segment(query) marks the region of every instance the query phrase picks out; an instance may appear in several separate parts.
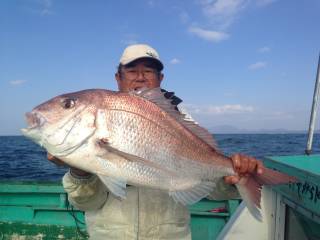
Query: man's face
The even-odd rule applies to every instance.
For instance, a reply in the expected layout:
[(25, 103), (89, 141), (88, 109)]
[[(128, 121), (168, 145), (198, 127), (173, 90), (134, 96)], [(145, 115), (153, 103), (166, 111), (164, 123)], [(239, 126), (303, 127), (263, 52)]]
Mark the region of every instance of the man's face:
[(121, 70), (115, 75), (118, 85), (119, 91), (123, 92), (127, 92), (145, 87), (149, 88), (153, 88), (160, 87), (161, 82), (163, 78), (163, 74), (158, 72), (154, 66), (151, 60), (141, 59), (143, 60), (138, 60), (126, 66), (123, 66)]

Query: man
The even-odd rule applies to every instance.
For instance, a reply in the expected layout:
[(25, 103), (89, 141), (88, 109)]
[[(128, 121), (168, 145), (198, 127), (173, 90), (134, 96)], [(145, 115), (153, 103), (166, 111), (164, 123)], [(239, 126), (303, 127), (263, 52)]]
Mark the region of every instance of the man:
[[(189, 224), (190, 216), (186, 207), (176, 202), (164, 191), (147, 188), (140, 188), (132, 186), (127, 186), (127, 192), (126, 199), (121, 200), (112, 194), (109, 194), (108, 190), (100, 181), (96, 176), (78, 169), (70, 168), (70, 170), (63, 178), (63, 184), (66, 191), (68, 192), (69, 200), (74, 206), (86, 212), (86, 223), (90, 238), (94, 240), (105, 239), (191, 239), (191, 236)], [(152, 88), (160, 87), (162, 81), (164, 76), (162, 72), (163, 66), (158, 54), (153, 48), (147, 45), (139, 44), (127, 47), (124, 51), (115, 77), (117, 81), (119, 91), (126, 92), (139, 89), (143, 87)], [(252, 157), (237, 154), (232, 156), (233, 164), (238, 175), (226, 177), (220, 181), (210, 195), (211, 199), (225, 199), (238, 197), (237, 189), (232, 184), (237, 183), (242, 175), (246, 175), (256, 171), (261, 174), (263, 168), (262, 164)], [(172, 100), (172, 104), (176, 105), (181, 101), (171, 93), (167, 93)], [(60, 162), (55, 157), (48, 154), (48, 159), (55, 162)]]

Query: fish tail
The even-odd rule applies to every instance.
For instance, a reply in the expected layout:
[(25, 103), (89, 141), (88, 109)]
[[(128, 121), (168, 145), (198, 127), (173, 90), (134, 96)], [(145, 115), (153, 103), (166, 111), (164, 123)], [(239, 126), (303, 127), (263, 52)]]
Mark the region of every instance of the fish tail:
[(248, 177), (243, 177), (236, 186), (242, 198), (245, 202), (248, 208), (251, 213), (257, 220), (262, 221), (261, 211), (260, 213), (261, 205), (261, 190), (263, 185), (271, 185), (284, 184), (292, 182), (297, 182), (297, 179), (285, 174), (271, 169), (265, 168), (263, 174), (254, 174)]

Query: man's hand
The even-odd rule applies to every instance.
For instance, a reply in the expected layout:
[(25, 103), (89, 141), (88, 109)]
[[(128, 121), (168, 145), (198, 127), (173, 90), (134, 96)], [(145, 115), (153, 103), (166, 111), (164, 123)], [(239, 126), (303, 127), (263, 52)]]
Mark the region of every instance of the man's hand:
[(259, 174), (263, 174), (263, 171), (264, 167), (262, 162), (252, 157), (246, 155), (240, 154), (235, 154), (230, 157), (232, 160), (234, 169), (237, 174), (237, 175), (228, 176), (224, 177), (225, 182), (229, 184), (235, 184), (239, 182), (241, 178), (241, 177), (248, 176), (251, 174), (255, 173)]
[(78, 176), (86, 177), (87, 176), (91, 175), (91, 174), (82, 170), (75, 168), (71, 167), (63, 162), (63, 161), (58, 158), (57, 158), (49, 153), (47, 153), (47, 159), (55, 164), (59, 166), (64, 166), (69, 167), (72, 173)]

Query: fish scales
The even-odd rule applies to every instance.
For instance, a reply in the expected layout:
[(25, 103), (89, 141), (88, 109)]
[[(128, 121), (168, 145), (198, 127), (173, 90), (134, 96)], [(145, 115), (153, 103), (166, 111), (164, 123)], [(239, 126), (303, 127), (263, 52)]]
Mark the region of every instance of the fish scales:
[[(109, 123), (111, 123), (108, 132), (110, 132), (110, 138), (113, 146), (126, 152), (130, 152), (131, 154), (140, 156), (151, 161), (156, 162), (167, 168), (169, 167), (173, 170), (184, 172), (190, 162), (190, 171), (187, 172), (189, 175), (196, 172), (195, 168), (199, 163), (198, 169), (202, 166), (202, 172), (198, 171), (200, 175), (207, 171), (208, 165), (214, 163), (214, 156), (212, 148), (205, 143), (176, 121), (168, 114), (154, 104), (143, 99), (128, 95), (123, 95), (123, 97), (115, 96), (117, 100), (110, 98), (110, 107), (105, 107), (111, 112), (106, 114)], [(228, 168), (232, 168), (231, 163)]]
[[(58, 96), (34, 108), (31, 112), (26, 114), (28, 128), (22, 130), (23, 134), (45, 148), (48, 152), (57, 157), (69, 165), (97, 175), (110, 191), (121, 198), (125, 198), (126, 184), (148, 187), (165, 190), (176, 201), (186, 205), (194, 203), (207, 196), (213, 189), (221, 177), (234, 174), (231, 160), (218, 151), (210, 134), (195, 123), (185, 119), (183, 114), (178, 113), (167, 99), (163, 95), (160, 89), (144, 89), (128, 93), (122, 93), (98, 89), (90, 89)], [(258, 219), (262, 184), (274, 184), (285, 183), (296, 180), (289, 176), (266, 168), (264, 175), (253, 174), (252, 176), (246, 177), (236, 185), (250, 211)]]

